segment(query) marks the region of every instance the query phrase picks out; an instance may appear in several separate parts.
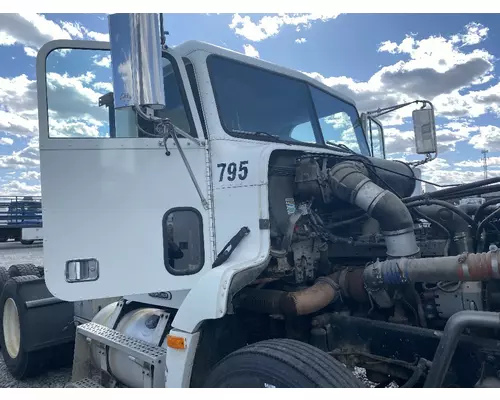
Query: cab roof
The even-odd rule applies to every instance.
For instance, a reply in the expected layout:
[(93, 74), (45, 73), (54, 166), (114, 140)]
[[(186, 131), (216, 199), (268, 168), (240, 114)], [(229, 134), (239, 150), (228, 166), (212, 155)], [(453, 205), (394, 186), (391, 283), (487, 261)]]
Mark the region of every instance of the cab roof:
[(225, 57), (281, 74), (289, 76), (296, 79), (304, 81), (325, 91), (335, 96), (340, 99), (352, 104), (356, 106), (355, 100), (341, 93), (322, 83), (316, 79), (312, 78), (307, 75), (296, 70), (291, 69), (269, 62), (256, 58), (244, 55), (244, 54), (205, 42), (193, 40), (189, 40), (179, 45), (175, 46), (175, 50), (179, 52), (181, 56), (186, 57), (195, 52), (200, 51)]

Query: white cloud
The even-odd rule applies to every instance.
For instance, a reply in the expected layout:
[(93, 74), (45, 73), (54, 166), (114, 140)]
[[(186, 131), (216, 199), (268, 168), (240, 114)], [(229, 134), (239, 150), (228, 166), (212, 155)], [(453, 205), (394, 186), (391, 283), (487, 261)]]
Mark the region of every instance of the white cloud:
[(489, 29), (483, 25), (475, 22), (472, 22), (466, 25), (466, 33), (464, 34), (453, 35), (452, 39), (455, 43), (461, 43), (464, 45), (474, 45), (478, 44), (488, 36)]
[(67, 31), (72, 37), (79, 39), (83, 39), (87, 31), (87, 29), (77, 22), (74, 23), (65, 21), (61, 21), (61, 25), (63, 29)]
[[(471, 168), (482, 168), (483, 166), (483, 160), (479, 158), (475, 160), (466, 160), (455, 163), (454, 165), (458, 167)], [(496, 156), (494, 157), (488, 157), (488, 166), (500, 166), (500, 157)]]
[(86, 37), (99, 41), (109, 42), (109, 34), (105, 33), (101, 33), (92, 31), (87, 31)]
[(106, 110), (98, 106), (98, 100), (101, 95), (101, 93), (95, 91), (88, 86), (95, 79), (95, 75), (91, 72), (78, 76), (71, 76), (66, 73), (61, 75), (55, 72), (49, 72), (47, 75), (47, 88), (48, 86), (47, 100), (49, 108), (50, 122), (54, 118), (58, 119), (77, 118), (86, 118), (107, 121), (107, 114)]
[(12, 112), (7, 112), (0, 109), (0, 131), (6, 132), (13, 135), (34, 135), (38, 133), (38, 122), (36, 117), (28, 118), (23, 117), (17, 114)]
[(16, 39), (13, 37), (9, 35), (4, 31), (0, 31), (0, 45), (3, 46), (10, 46), (15, 44), (16, 43)]
[[(447, 152), (456, 150), (457, 144), (461, 142), (467, 142), (470, 138), (472, 134), (479, 132), (480, 127), (470, 125), (468, 122), (460, 122), (457, 121), (445, 123), (447, 124), (437, 126), (437, 131), (438, 153), (442, 154)], [(384, 129), (386, 149), (386, 153), (391, 156), (408, 155), (415, 155), (414, 134), (413, 130), (404, 130), (394, 127), (389, 127)]]
[[(422, 178), (431, 182), (443, 185), (446, 184), (458, 184), (474, 182), (480, 180), (484, 178), (483, 171), (479, 170), (471, 171), (473, 170), (463, 170), (456, 168), (452, 168), (448, 169), (443, 169), (429, 170), (422, 173)], [(496, 177), (500, 176), (500, 171), (496, 170), (488, 170), (488, 177)]]
[(97, 82), (92, 85), (92, 86), (95, 90), (108, 93), (109, 92), (113, 92), (113, 86), (111, 82)]
[[(459, 117), (478, 117), (492, 111), (500, 116), (500, 83), (479, 90), (474, 88), (479, 84), (486, 85), (493, 77), (493, 55), (484, 50), (471, 50), (463, 46), (486, 38), (487, 28), (474, 22), (466, 26), (466, 33), (449, 37), (435, 36), (420, 39), (414, 34), (408, 35), (399, 43), (387, 41), (380, 44), (378, 51), (401, 54), (404, 58), (391, 65), (383, 66), (366, 81), (358, 81), (346, 76), (326, 77), (316, 72), (305, 73), (357, 101), (360, 111), (367, 111), (419, 99), (431, 100), (435, 107), (437, 117), (445, 117), (453, 120)], [(385, 126), (395, 126), (403, 124), (405, 118), (410, 118), (413, 107), (406, 107), (381, 118)]]
[[(95, 82), (95, 75), (91, 72), (78, 76), (71, 76), (67, 74), (60, 74), (50, 71), (47, 75), (49, 115), (49, 125), (51, 129), (51, 135), (65, 135), (72, 134), (77, 135), (98, 136), (98, 128), (108, 123), (108, 117), (107, 110), (98, 106), (98, 100), (103, 90), (112, 91), (111, 84), (104, 82)], [(17, 136), (34, 136), (38, 134), (36, 81), (28, 79), (26, 75), (21, 75), (13, 78), (0, 78), (0, 104), (4, 106), (0, 108), (0, 132), (5, 132)], [(3, 158), (1, 164), (5, 168), (6, 163), (20, 164), (17, 156), (13, 155), (13, 158)]]
[(415, 45), (416, 42), (412, 35), (407, 35), (405, 39), (398, 45), (397, 43), (389, 41), (382, 42), (378, 50), (380, 52), (388, 52), (392, 54), (401, 53), (410, 53)]
[(470, 174), (466, 171), (457, 171), (457, 169), (446, 160), (442, 158), (438, 158), (419, 167), (422, 171), (422, 179), (442, 185), (445, 184), (466, 183), (477, 179), (476, 174)]
[(36, 57), (37, 55), (37, 51), (35, 49), (28, 47), (24, 47), (25, 54), (30, 57)]
[(7, 137), (0, 137), (0, 145), (12, 145), (14, 142), (15, 141), (11, 138)]
[(0, 195), (4, 196), (19, 195), (17, 196), (30, 195), (37, 196), (41, 195), (41, 187), (39, 184), (31, 185), (21, 181), (13, 180), (3, 185), (0, 185)]
[[(60, 21), (57, 23), (48, 19), (44, 15), (33, 13), (22, 13), (18, 14), (10, 13), (0, 13), (0, 46), (22, 45), (27, 56), (31, 57), (35, 57), (38, 50), (44, 43), (57, 39), (86, 39), (102, 41), (109, 41), (109, 34), (90, 31), (78, 22)], [(68, 51), (60, 54), (64, 56)]]
[(24, 171), (20, 174), (19, 178), (23, 180), (40, 180), (40, 172), (32, 170), (30, 171)]
[(28, 79), (27, 75), (23, 74), (19, 76), (11, 78), (6, 78), (0, 77), (0, 104), (6, 105), (10, 111), (18, 113), (23, 113), (28, 110), (36, 115), (37, 100), (36, 93), (36, 81)]
[(45, 43), (51, 40), (58, 39), (71, 39), (71, 35), (56, 23), (45, 18), (45, 16), (33, 13), (9, 14), (0, 14), (0, 44), (7, 45), (12, 45), (17, 43), (38, 49)]
[(297, 29), (302, 28), (309, 28), (314, 21), (325, 21), (336, 18), (339, 14), (279, 14), (271, 16), (264, 16), (256, 23), (252, 21), (250, 15), (242, 16), (238, 14), (234, 14), (231, 22), (229, 26), (236, 34), (244, 37), (249, 40), (257, 42), (277, 35), (282, 27), (288, 25), (297, 27)]
[(493, 151), (500, 151), (500, 127), (496, 126), (489, 125), (487, 126), (483, 126), (479, 128), (479, 134), (472, 137), (469, 142), (474, 148), (479, 150), (486, 149)]
[(414, 135), (413, 131), (401, 131), (395, 128), (385, 128), (384, 131), (386, 150), (387, 155), (400, 154), (415, 154)]
[(49, 120), (50, 132), (51, 137), (99, 137), (99, 127), (103, 124), (98, 121), (93, 121), (73, 119), (65, 120)]
[(10, 155), (6, 155), (0, 156), (0, 169), (4, 168), (6, 169), (23, 170), (28, 167), (32, 168), (34, 167), (38, 168), (40, 163), (39, 158), (39, 152), (38, 147), (34, 147), (30, 145), (20, 151), (14, 152)]
[(103, 67), (108, 68), (111, 66), (111, 56), (105, 56), (103, 57), (95, 57), (94, 59), (94, 63), (95, 65)]
[(307, 40), (304, 38), (299, 38), (295, 40), (295, 43), (300, 44), (305, 43)]
[(254, 46), (253, 46), (249, 44), (246, 44), (243, 46), (245, 55), (253, 57), (259, 58), (259, 53)]

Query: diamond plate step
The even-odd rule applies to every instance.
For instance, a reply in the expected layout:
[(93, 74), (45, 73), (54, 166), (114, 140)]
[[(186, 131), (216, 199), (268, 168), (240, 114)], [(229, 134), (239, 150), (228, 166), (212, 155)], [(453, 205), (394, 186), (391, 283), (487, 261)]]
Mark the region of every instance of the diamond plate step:
[(103, 388), (103, 387), (93, 380), (89, 378), (84, 378), (86, 379), (78, 380), (80, 381), (71, 382), (65, 385), (65, 388)]
[(141, 340), (129, 337), (117, 331), (95, 323), (90, 322), (77, 327), (77, 333), (110, 347), (121, 351), (141, 361), (154, 365), (165, 365), (167, 351), (163, 348), (151, 344)]

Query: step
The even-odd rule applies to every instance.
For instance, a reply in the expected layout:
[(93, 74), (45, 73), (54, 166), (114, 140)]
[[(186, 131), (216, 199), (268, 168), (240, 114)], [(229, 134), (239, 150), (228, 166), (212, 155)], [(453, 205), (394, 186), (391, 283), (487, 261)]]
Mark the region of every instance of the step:
[(151, 365), (165, 365), (166, 359), (166, 349), (156, 346), (142, 340), (129, 337), (117, 331), (96, 323), (90, 322), (77, 327), (77, 333), (82, 335), (90, 339), (123, 352), (136, 359)]
[(105, 388), (92, 379), (88, 378), (87, 378), (73, 382), (69, 382), (69, 383), (65, 385), (65, 388)]

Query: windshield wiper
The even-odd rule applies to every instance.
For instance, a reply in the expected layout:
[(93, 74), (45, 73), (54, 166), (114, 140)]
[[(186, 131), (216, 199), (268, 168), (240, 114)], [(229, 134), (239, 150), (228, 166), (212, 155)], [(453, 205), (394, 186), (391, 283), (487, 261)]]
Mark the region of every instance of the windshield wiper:
[(333, 141), (326, 141), (326, 144), (336, 148), (344, 152), (350, 153), (353, 154), (357, 154), (347, 146), (346, 145), (337, 143)]
[(276, 141), (289, 145), (291, 144), (283, 140), (280, 136), (276, 135), (263, 131), (251, 131), (237, 130), (233, 129), (232, 131), (235, 133), (249, 135), (257, 135), (270, 137)]

